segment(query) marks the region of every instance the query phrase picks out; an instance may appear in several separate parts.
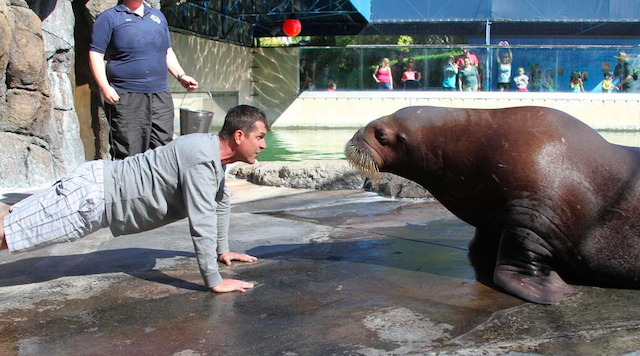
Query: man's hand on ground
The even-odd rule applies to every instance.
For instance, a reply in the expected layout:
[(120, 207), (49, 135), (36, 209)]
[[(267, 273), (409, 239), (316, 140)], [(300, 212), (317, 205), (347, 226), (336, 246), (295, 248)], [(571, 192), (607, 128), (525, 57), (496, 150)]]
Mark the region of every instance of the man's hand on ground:
[(238, 291), (244, 293), (246, 292), (246, 289), (254, 288), (254, 284), (249, 282), (245, 282), (240, 280), (228, 279), (223, 279), (222, 283), (210, 289), (214, 292), (218, 293), (222, 293)]
[(231, 261), (235, 260), (243, 262), (256, 262), (257, 258), (256, 257), (245, 254), (238, 253), (234, 252), (228, 252), (221, 254), (218, 256), (218, 260), (228, 265), (231, 265)]

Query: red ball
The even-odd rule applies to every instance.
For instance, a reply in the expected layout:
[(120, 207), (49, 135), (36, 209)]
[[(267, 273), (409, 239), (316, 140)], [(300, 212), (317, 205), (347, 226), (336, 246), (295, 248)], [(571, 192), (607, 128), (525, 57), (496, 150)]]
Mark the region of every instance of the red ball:
[(291, 37), (293, 36), (297, 36), (301, 31), (302, 27), (301, 22), (297, 19), (286, 19), (283, 25), (283, 30), (286, 35)]

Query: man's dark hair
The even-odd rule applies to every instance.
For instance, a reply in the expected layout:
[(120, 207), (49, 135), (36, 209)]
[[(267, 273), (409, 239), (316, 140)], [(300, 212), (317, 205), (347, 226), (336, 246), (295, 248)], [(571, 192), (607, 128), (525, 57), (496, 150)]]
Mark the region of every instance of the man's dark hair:
[(255, 107), (248, 105), (240, 105), (235, 107), (234, 107), (228, 111), (222, 128), (219, 133), (219, 137), (222, 139), (230, 139), (237, 130), (241, 130), (247, 135), (254, 129), (253, 125), (258, 121), (262, 122), (269, 130), (269, 123), (265, 113), (261, 110)]

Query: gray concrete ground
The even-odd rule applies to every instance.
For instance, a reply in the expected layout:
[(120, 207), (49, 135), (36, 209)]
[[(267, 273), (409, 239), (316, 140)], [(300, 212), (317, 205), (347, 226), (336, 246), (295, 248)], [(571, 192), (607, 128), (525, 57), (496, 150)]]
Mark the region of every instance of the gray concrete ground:
[[(258, 256), (259, 262), (220, 267), (224, 276), (257, 282), (257, 287), (244, 294), (213, 294), (204, 289), (197, 268), (186, 220), (149, 232), (114, 239), (106, 229), (74, 243), (57, 245), (26, 254), (0, 253), (0, 355), (284, 355), (355, 355), (378, 356), (405, 355), (640, 355), (640, 291), (578, 286), (575, 294), (556, 305), (545, 306), (526, 303), (483, 284), (482, 262), (474, 270), (467, 256), (466, 244), (474, 231), (435, 202), (389, 199), (360, 191), (314, 191), (261, 187), (237, 180), (229, 180), (233, 194), (231, 248)], [(4, 201), (21, 198), (5, 195)]]

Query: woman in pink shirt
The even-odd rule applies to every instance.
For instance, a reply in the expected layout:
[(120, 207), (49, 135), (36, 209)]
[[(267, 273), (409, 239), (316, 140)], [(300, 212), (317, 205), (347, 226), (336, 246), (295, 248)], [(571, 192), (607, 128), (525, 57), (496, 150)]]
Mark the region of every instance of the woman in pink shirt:
[(383, 89), (389, 90), (393, 89), (393, 81), (392, 77), (391, 68), (389, 65), (389, 58), (383, 58), (382, 62), (376, 69), (373, 74), (373, 77), (377, 84), (378, 89)]

